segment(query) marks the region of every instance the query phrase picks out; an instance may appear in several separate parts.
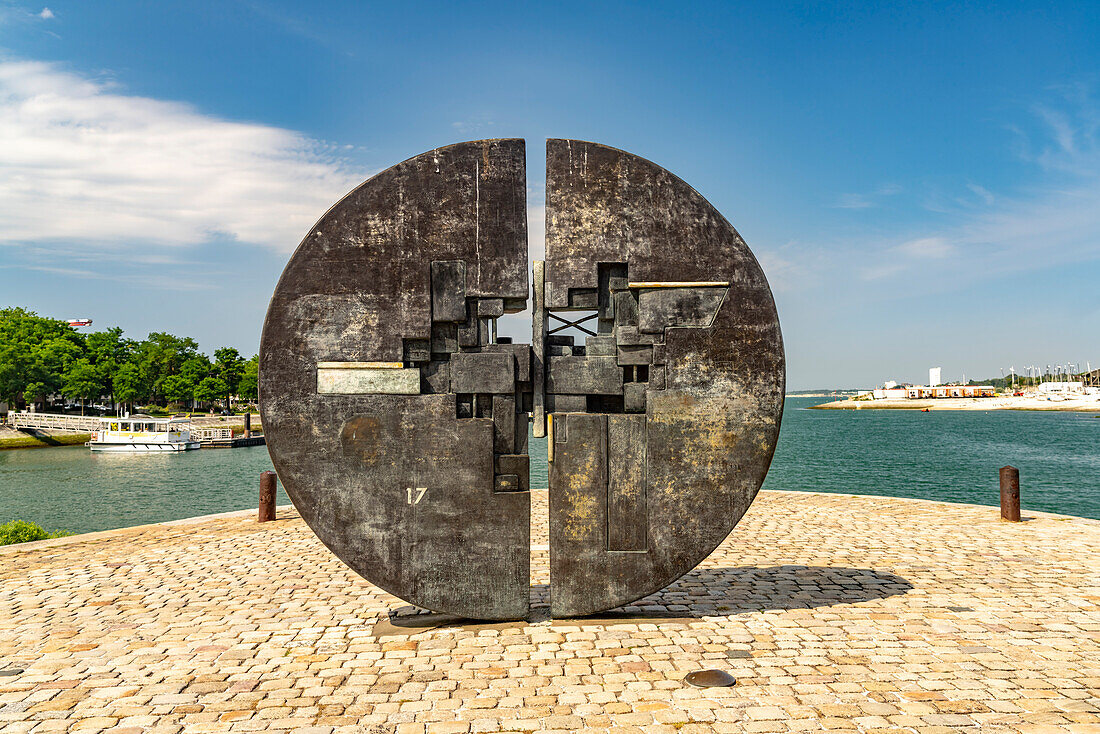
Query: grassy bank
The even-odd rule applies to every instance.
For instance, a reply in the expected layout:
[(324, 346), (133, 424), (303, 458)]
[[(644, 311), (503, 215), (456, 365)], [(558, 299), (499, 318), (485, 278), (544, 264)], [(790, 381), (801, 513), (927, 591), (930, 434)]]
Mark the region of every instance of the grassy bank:
[[(26, 434), (0, 436), (0, 450), (24, 448), (41, 448), (53, 446), (59, 446), (82, 445), (91, 439), (91, 433), (68, 433), (53, 435), (32, 435)], [(17, 432), (9, 432), (13, 434)]]

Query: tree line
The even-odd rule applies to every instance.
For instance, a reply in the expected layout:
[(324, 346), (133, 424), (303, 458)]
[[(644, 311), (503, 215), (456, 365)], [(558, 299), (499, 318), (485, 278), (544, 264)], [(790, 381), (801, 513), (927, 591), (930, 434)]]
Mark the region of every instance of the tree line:
[(31, 402), (43, 409), (51, 395), (79, 401), (82, 407), (88, 402), (107, 399), (112, 410), (121, 405), (132, 411), (135, 404), (164, 406), (210, 404), (223, 399), (228, 410), (232, 396), (253, 401), (257, 399), (257, 355), (245, 360), (236, 348), (226, 347), (215, 350), (213, 359), (200, 352), (195, 339), (159, 332), (150, 333), (145, 340), (127, 339), (118, 326), (83, 335), (65, 321), (43, 317), (24, 308), (0, 308), (0, 400), (19, 410)]

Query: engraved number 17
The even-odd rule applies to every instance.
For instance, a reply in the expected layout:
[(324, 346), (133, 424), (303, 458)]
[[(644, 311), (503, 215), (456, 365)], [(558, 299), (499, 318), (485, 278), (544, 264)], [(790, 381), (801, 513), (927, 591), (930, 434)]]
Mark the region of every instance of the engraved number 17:
[(418, 488), (407, 488), (407, 504), (412, 505), (418, 504), (424, 497), (427, 491), (427, 487), (422, 487)]

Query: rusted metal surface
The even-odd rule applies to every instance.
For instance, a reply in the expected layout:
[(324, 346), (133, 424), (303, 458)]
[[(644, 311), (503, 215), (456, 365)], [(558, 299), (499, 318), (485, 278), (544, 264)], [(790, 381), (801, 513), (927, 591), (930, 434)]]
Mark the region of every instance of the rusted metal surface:
[(1020, 506), (1020, 496), (1019, 469), (1011, 466), (1006, 466), (1001, 468), (999, 472), (1000, 488), (1000, 498), (1001, 518), (1006, 521), (1017, 522), (1021, 521)]
[(738, 522), (761, 486), (772, 457), (780, 425), (784, 387), (784, 356), (777, 313), (765, 276), (745, 242), (724, 217), (690, 186), (659, 166), (620, 150), (581, 141), (549, 140), (547, 146), (545, 303), (549, 311), (596, 311), (599, 336), (568, 347), (570, 357), (548, 356), (547, 400), (552, 406), (578, 392), (586, 395), (584, 413), (555, 411), (550, 486), (551, 614), (556, 617), (591, 614), (633, 601), (674, 581), (708, 555)]
[[(523, 395), (529, 395), (530, 351), (525, 345), (491, 345), (495, 317), (525, 308), (528, 296), (524, 141), (487, 139), (440, 148), (402, 162), (367, 181), (334, 206), (307, 235), (285, 269), (270, 304), (261, 345), (261, 414), (271, 456), (289, 496), (315, 533), (345, 563), (374, 584), (417, 606), (473, 618), (522, 618), (529, 609), (529, 496), (516, 472), (526, 465), (527, 422)], [(322, 363), (368, 363), (342, 367)]]
[(579, 141), (550, 140), (547, 146), (547, 256), (534, 267), (533, 346), (496, 342), (496, 318), (525, 309), (528, 295), (524, 147), (522, 140), (490, 140), (441, 147), (390, 168), (353, 191), (318, 221), (290, 260), (268, 308), (260, 354), (261, 414), (272, 458), (290, 497), (321, 540), (359, 574), (398, 597), (432, 611), (484, 619), (522, 618), (529, 611), (529, 500), (528, 413), (534, 411), (536, 436), (547, 434), (550, 465), (551, 614), (558, 617), (591, 614), (627, 603), (669, 584), (702, 560), (733, 528), (759, 489), (772, 457), (782, 412), (784, 361), (778, 319), (766, 279), (751, 252), (731, 225), (690, 186), (658, 166), (622, 151)]
[(258, 522), (274, 521), (276, 517), (276, 486), (277, 476), (275, 472), (271, 471), (263, 471), (260, 476), (258, 511)]

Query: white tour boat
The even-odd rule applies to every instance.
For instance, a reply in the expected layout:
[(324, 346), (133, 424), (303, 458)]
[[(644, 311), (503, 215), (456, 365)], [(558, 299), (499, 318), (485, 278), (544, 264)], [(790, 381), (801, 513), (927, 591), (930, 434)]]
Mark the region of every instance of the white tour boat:
[(156, 418), (151, 416), (138, 414), (122, 417), (106, 417), (101, 419), (102, 426), (86, 445), (93, 451), (102, 452), (177, 452), (201, 448), (200, 442), (190, 438), (190, 418)]

